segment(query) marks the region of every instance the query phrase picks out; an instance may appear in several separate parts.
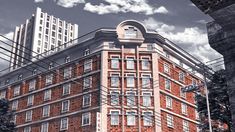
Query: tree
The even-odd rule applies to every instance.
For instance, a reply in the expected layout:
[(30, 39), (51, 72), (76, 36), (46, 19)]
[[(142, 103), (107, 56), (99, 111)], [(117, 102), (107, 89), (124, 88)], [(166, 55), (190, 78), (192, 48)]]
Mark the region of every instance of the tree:
[(15, 124), (11, 121), (13, 116), (12, 110), (11, 112), (9, 109), (9, 102), (5, 99), (0, 99), (0, 132), (13, 132), (15, 128)]
[[(225, 72), (224, 70), (220, 70), (220, 71), (215, 72), (210, 79), (207, 86), (208, 87), (209, 95), (210, 108), (211, 118), (214, 122), (219, 122), (224, 123), (228, 125), (228, 130), (226, 131), (230, 132), (230, 129), (232, 124), (230, 106), (228, 92), (228, 88), (226, 80)], [(206, 100), (205, 96), (201, 94), (197, 94), (196, 99), (197, 101), (198, 111), (200, 114), (202, 121), (201, 127), (203, 131), (208, 130), (208, 126), (207, 115), (208, 117), (207, 111)], [(220, 132), (221, 130), (217, 127), (216, 127), (214, 123), (213, 131), (217, 131)], [(204, 119), (204, 123), (203, 121)]]

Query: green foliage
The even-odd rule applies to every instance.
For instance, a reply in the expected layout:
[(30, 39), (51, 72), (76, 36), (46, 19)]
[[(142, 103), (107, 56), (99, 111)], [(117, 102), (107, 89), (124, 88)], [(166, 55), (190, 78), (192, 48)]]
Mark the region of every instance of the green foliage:
[(15, 128), (15, 124), (11, 121), (12, 119), (12, 113), (13, 112), (9, 111), (9, 102), (5, 99), (0, 99), (0, 132), (13, 132)]
[[(229, 127), (230, 128), (232, 122), (231, 121), (231, 116), (229, 100), (228, 92), (227, 88), (228, 89), (226, 81), (225, 71), (223, 70), (222, 70), (215, 73), (214, 74), (211, 78), (207, 85), (209, 93), (210, 111), (212, 120), (219, 121), (223, 123), (226, 123)], [(208, 115), (207, 112), (206, 100), (205, 96), (201, 95), (196, 95), (198, 110), (202, 118), (206, 119)], [(208, 129), (208, 124), (209, 123), (206, 122), (202, 123), (201, 128)], [(219, 129), (217, 128), (213, 128), (213, 131), (218, 131), (214, 129)]]

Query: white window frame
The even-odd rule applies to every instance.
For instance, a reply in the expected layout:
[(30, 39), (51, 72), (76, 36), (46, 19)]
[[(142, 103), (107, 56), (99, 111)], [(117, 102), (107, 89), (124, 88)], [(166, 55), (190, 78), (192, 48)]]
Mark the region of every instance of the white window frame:
[[(143, 113), (143, 125), (146, 126), (152, 126), (153, 124), (153, 119), (152, 115), (153, 117), (153, 112), (151, 111), (143, 111), (142, 115)], [(144, 113), (151, 113), (151, 115), (147, 117), (145, 116), (146, 114)], [(146, 119), (147, 119), (147, 120), (146, 121)], [(150, 121), (150, 119), (151, 119), (151, 120)]]
[(134, 70), (135, 68), (135, 57), (128, 57), (130, 56), (126, 57), (126, 69), (129, 70)]
[(71, 66), (64, 68), (63, 73), (64, 80), (65, 79), (71, 78), (72, 74), (72, 67)]
[(14, 100), (12, 103), (12, 110), (17, 110), (18, 108), (18, 100)]
[[(151, 79), (151, 74), (143, 74), (142, 73), (141, 78), (142, 85), (141, 85), (143, 89), (147, 89), (151, 88), (151, 82), (152, 84)], [(149, 79), (148, 81), (149, 82), (145, 84), (144, 79)], [(147, 76), (148, 76), (148, 77), (147, 78)], [(147, 80), (145, 80), (145, 81), (146, 81)]]
[(24, 126), (24, 132), (31, 132), (31, 127), (30, 126), (26, 126), (25, 128)]
[(169, 75), (170, 71), (170, 65), (168, 63), (164, 63), (164, 73), (168, 73)]
[(182, 114), (187, 115), (188, 111), (187, 113), (187, 104), (183, 103), (181, 103), (181, 108)]
[[(136, 92), (132, 91), (127, 91), (129, 92), (126, 92), (127, 106), (135, 106), (136, 104), (136, 98), (135, 100), (136, 96)], [(130, 98), (134, 98), (135, 99), (130, 99)]]
[[(63, 112), (61, 113), (68, 112), (70, 108), (70, 100), (64, 100), (66, 101), (62, 101), (61, 105), (62, 104), (61, 112)], [(67, 106), (65, 105), (67, 102)]]
[[(87, 94), (83, 95), (83, 107), (87, 107), (91, 106), (91, 94)], [(86, 103), (87, 99), (86, 101), (87, 97), (89, 102), (87, 103), (89, 104)]]
[[(82, 116), (82, 126), (86, 126), (90, 125), (91, 121), (91, 113), (89, 112), (85, 113), (83, 113)], [(88, 120), (88, 123), (85, 122), (85, 120)]]
[(183, 132), (189, 132), (189, 125), (188, 121), (184, 120), (182, 121), (183, 123), (182, 122), (183, 126)]
[(93, 63), (92, 59), (87, 59), (89, 60), (85, 60), (84, 63), (84, 72), (87, 72), (92, 70), (92, 63)]
[(49, 124), (47, 121), (45, 124), (45, 122), (41, 124), (41, 132), (48, 132)]
[[(120, 96), (119, 98), (120, 94), (120, 91), (110, 91), (110, 104), (116, 106), (116, 105), (120, 105)], [(113, 97), (113, 93), (118, 93), (114, 95), (119, 97), (116, 98), (119, 100), (114, 99), (113, 101), (112, 95)]]
[(70, 94), (71, 84), (72, 83), (67, 83), (62, 86), (63, 88), (63, 93), (61, 94), (65, 95), (69, 95)]
[(29, 91), (31, 91), (35, 90), (36, 86), (36, 79), (32, 79), (34, 80), (30, 80), (29, 83)]
[(120, 63), (119, 61), (120, 57), (121, 56), (111, 56), (111, 69), (119, 69)]
[(171, 128), (174, 128), (174, 119), (173, 115), (167, 114), (167, 126)]
[(0, 99), (5, 98), (6, 98), (6, 90), (2, 90), (0, 93)]
[(18, 85), (14, 87), (13, 91), (13, 95), (16, 96), (20, 95), (20, 89), (21, 87), (22, 86)]
[(185, 82), (185, 73), (181, 71), (179, 73), (179, 81), (184, 82)]
[(53, 73), (46, 75), (46, 85), (52, 84), (53, 82)]
[[(166, 96), (166, 108), (172, 109), (173, 101), (172, 97), (168, 96)], [(169, 101), (169, 102), (168, 103), (168, 101)]]
[[(152, 96), (152, 92), (142, 92), (142, 98), (143, 106), (147, 107), (151, 107), (152, 106), (152, 102), (151, 98)], [(146, 103), (144, 103), (148, 100), (150, 102)], [(147, 93), (148, 95), (149, 96), (146, 95)], [(146, 98), (147, 97), (149, 98)], [(146, 101), (146, 99), (147, 99), (147, 100)]]
[(50, 115), (50, 105), (47, 105), (43, 106), (42, 110), (43, 112), (41, 113), (43, 113), (42, 117), (49, 117)]
[[(87, 76), (89, 77), (84, 77), (83, 80), (83, 89), (93, 88), (92, 87), (92, 76)], [(88, 83), (88, 81), (89, 81), (89, 82)]]
[[(141, 60), (141, 69), (144, 70), (149, 70), (150, 68), (150, 61), (149, 57), (147, 58), (148, 57), (143, 57)], [(148, 63), (148, 66), (144, 65), (147, 63)]]
[(171, 80), (167, 78), (165, 78), (165, 90), (171, 91)]
[[(69, 121), (69, 118), (68, 117), (65, 117), (65, 118), (61, 118), (61, 122), (60, 122), (60, 130), (62, 131), (62, 130), (67, 130), (68, 129), (68, 121)], [(64, 123), (65, 123), (65, 126), (64, 126)], [(64, 122), (65, 121), (65, 122)]]
[[(110, 80), (110, 86), (113, 87), (118, 88), (120, 85), (120, 74), (118, 73), (113, 73), (112, 75), (111, 73)], [(115, 80), (112, 80), (113, 79)], [(117, 80), (116, 81), (116, 79), (117, 79)]]
[(48, 89), (44, 91), (44, 101), (51, 100), (51, 89)]
[[(136, 115), (137, 112), (133, 110), (129, 110), (131, 111), (126, 111), (127, 119), (127, 126), (135, 126), (136, 124), (136, 117), (137, 113)], [(132, 113), (132, 114), (131, 115), (131, 113)]]
[(182, 89), (181, 91), (182, 87), (180, 87), (180, 98), (181, 97), (185, 99), (186, 99), (186, 92), (183, 92)]
[[(110, 110), (110, 122), (111, 126), (115, 126), (119, 125), (119, 122), (120, 110)], [(115, 119), (117, 117), (117, 122), (113, 122), (114, 118), (113, 116), (115, 116)], [(112, 112), (116, 112), (119, 114), (117, 115), (113, 115)], [(116, 121), (116, 120), (115, 120), (115, 121)]]
[(26, 110), (25, 117), (25, 122), (33, 121), (32, 120), (32, 115), (33, 111), (31, 110), (27, 111)]
[(84, 52), (84, 56), (86, 56), (90, 54), (90, 49), (88, 47)]
[(27, 106), (32, 106), (34, 103), (34, 95), (29, 95), (27, 101)]
[[(135, 87), (135, 74), (126, 74), (126, 85), (128, 88), (132, 88)], [(131, 79), (133, 80), (128, 80)]]

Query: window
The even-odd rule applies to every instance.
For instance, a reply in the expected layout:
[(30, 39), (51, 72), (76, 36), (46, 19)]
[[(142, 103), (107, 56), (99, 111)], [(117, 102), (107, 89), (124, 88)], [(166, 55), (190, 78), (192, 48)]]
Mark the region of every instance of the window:
[(29, 95), (28, 98), (27, 102), (27, 106), (32, 106), (34, 101), (34, 95)]
[(72, 67), (69, 67), (65, 68), (63, 72), (64, 78), (65, 79), (70, 78), (72, 73)]
[(119, 56), (113, 56), (111, 60), (111, 68), (114, 69), (118, 69), (119, 67)]
[(6, 98), (6, 90), (4, 90), (0, 92), (0, 99), (5, 98)]
[(87, 95), (83, 95), (83, 107), (86, 107), (91, 105), (91, 94), (85, 94)]
[(126, 80), (127, 78), (127, 87), (135, 87), (135, 79), (134, 75), (127, 75)]
[[(38, 35), (39, 40), (40, 39), (41, 39), (42, 38), (42, 34), (40, 32)], [(42, 41), (38, 40), (38, 45), (42, 44), (41, 43), (41, 42)]]
[(58, 39), (62, 39), (62, 35), (60, 34), (58, 34)]
[(142, 75), (142, 88), (150, 88), (150, 75)]
[(48, 41), (49, 39), (47, 35), (45, 37), (45, 41)]
[(127, 125), (130, 126), (134, 126), (136, 121), (135, 119), (136, 113), (135, 111), (130, 111), (128, 112), (127, 113)]
[(134, 69), (134, 58), (130, 57), (128, 57), (126, 61), (126, 68), (130, 70), (130, 69)]
[(149, 70), (150, 68), (150, 64), (149, 59), (147, 59), (143, 58), (141, 62), (142, 70)]
[(47, 22), (46, 25), (47, 29), (49, 26), (49, 22)]
[(67, 83), (63, 85), (63, 95), (67, 95), (70, 94), (70, 90), (71, 84), (69, 83)]
[(119, 87), (119, 74), (112, 74), (111, 77), (111, 87)]
[(24, 132), (31, 132), (31, 128), (32, 127), (28, 126), (24, 128)]
[(148, 92), (144, 93), (143, 94), (143, 106), (149, 107), (150, 105), (151, 107), (151, 93), (146, 93)]
[(84, 65), (84, 72), (89, 71), (93, 70), (92, 69), (92, 59), (88, 59), (90, 60), (85, 60)]
[(55, 44), (55, 38), (52, 38), (51, 40), (52, 44)]
[(38, 47), (37, 50), (38, 53), (40, 53), (40, 47)]
[[(52, 36), (55, 37), (55, 33), (56, 32), (52, 31)], [(52, 41), (52, 43), (53, 43), (53, 42)]]
[(13, 95), (16, 96), (20, 95), (20, 85), (16, 86), (15, 86), (13, 90)]
[(31, 91), (35, 90), (36, 84), (36, 80), (31, 80), (29, 83), (29, 91)]
[(86, 56), (90, 54), (90, 50), (88, 49), (87, 48), (84, 52), (84, 56)]
[(186, 98), (186, 92), (183, 92), (181, 89), (183, 88), (180, 88), (180, 95), (182, 98)]
[(56, 18), (53, 18), (53, 23), (56, 24)]
[(172, 109), (172, 98), (168, 96), (166, 96), (166, 108), (168, 108)]
[(44, 101), (50, 100), (51, 98), (51, 89), (44, 91)]
[(128, 92), (127, 95), (127, 106), (135, 106), (136, 104), (135, 97), (135, 93), (133, 92)]
[(137, 36), (137, 31), (134, 27), (130, 27), (127, 29), (125, 29), (124, 38), (136, 38)]
[(40, 31), (42, 31), (42, 27), (40, 25), (39, 30)]
[(167, 115), (167, 126), (173, 128), (174, 127), (174, 123), (173, 116), (168, 114)]
[(119, 111), (111, 111), (111, 125), (119, 125)]
[(50, 105), (45, 105), (47, 106), (43, 106), (43, 115), (41, 116), (45, 117), (48, 117), (50, 113)]
[(183, 132), (189, 132), (189, 126), (188, 121), (183, 120)]
[(53, 68), (54, 67), (54, 63), (52, 62), (51, 62), (48, 67), (49, 70)]
[(26, 111), (26, 116), (25, 121), (27, 122), (32, 120), (32, 110), (28, 111)]
[(49, 28), (48, 30), (47, 28), (45, 33), (48, 35), (49, 31)]
[(196, 86), (197, 84), (197, 80), (196, 79), (192, 79), (192, 85)]
[(69, 111), (69, 100), (65, 100), (67, 101), (63, 101), (62, 104), (62, 112), (66, 112)]
[(179, 74), (179, 81), (180, 81), (184, 82), (185, 76), (185, 74), (181, 71)]
[(12, 110), (17, 110), (18, 106), (18, 100), (14, 100), (12, 103)]
[(40, 20), (40, 24), (44, 23), (43, 22), (43, 20)]
[(67, 56), (65, 59), (65, 63), (71, 62), (70, 61), (70, 56)]
[(181, 103), (182, 114), (187, 115), (187, 105), (183, 103)]
[(165, 73), (169, 73), (170, 72), (170, 68), (169, 64), (165, 63), (164, 66), (164, 71)]
[(82, 126), (90, 125), (90, 123), (91, 113), (83, 113), (82, 116)]
[(46, 75), (46, 85), (52, 84), (53, 80), (53, 74), (50, 74)]
[(34, 69), (32, 72), (33, 75), (36, 75), (37, 73), (37, 69)]
[(61, 119), (60, 130), (67, 130), (68, 128), (68, 118), (63, 118)]
[(153, 45), (151, 44), (147, 44), (147, 50), (151, 50), (149, 51), (153, 50)]
[(18, 77), (18, 80), (22, 80), (23, 76), (21, 73)]
[(152, 126), (152, 112), (143, 112), (143, 118), (144, 126)]
[(56, 29), (56, 25), (52, 25), (52, 29), (55, 30)]
[(42, 123), (41, 126), (41, 132), (48, 132), (48, 130), (49, 124), (47, 123)]
[(169, 79), (165, 79), (165, 89), (170, 91), (171, 89), (171, 81)]
[(83, 81), (83, 89), (91, 88), (92, 86), (92, 76), (88, 76), (90, 77), (85, 77)]
[(111, 92), (111, 105), (119, 105), (119, 92)]
[(41, 13), (41, 18), (43, 18), (43, 13)]

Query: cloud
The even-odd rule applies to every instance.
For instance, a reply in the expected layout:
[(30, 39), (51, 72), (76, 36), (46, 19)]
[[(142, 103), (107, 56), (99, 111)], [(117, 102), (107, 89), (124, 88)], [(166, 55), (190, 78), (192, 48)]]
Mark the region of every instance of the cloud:
[(34, 0), (35, 3), (43, 2), (45, 0)]
[(168, 12), (168, 11), (165, 7), (161, 6), (157, 8), (154, 7), (148, 4), (147, 0), (103, 0), (108, 4), (101, 3), (98, 5), (94, 5), (90, 3), (89, 2), (85, 4), (84, 10), (94, 13), (96, 13), (100, 15), (112, 13), (125, 13), (129, 12), (136, 13), (142, 13), (146, 15), (151, 15), (157, 13), (167, 14)]
[(75, 6), (76, 6), (81, 3), (85, 3), (85, 0), (54, 0), (55, 3), (56, 1), (57, 5), (67, 8), (71, 8)]
[(197, 27), (188, 27), (183, 29), (185, 30), (181, 31), (177, 31), (176, 27), (172, 25), (165, 24), (154, 19), (154, 18), (151, 17), (147, 19), (142, 22), (146, 25), (146, 28), (156, 30), (159, 34), (173, 42), (184, 49), (192, 55), (204, 62), (206, 62), (213, 59), (221, 57), (221, 55), (213, 49), (210, 46), (208, 42), (207, 33), (201, 30)]

